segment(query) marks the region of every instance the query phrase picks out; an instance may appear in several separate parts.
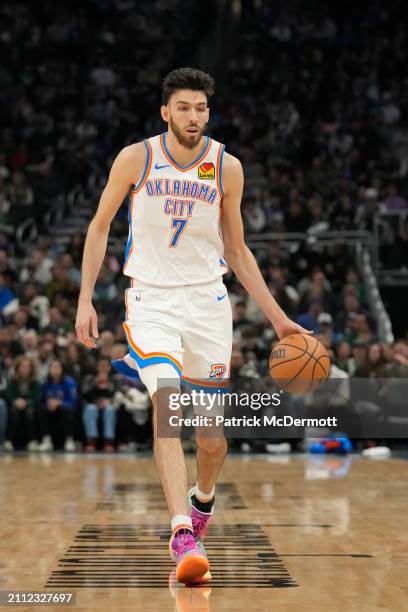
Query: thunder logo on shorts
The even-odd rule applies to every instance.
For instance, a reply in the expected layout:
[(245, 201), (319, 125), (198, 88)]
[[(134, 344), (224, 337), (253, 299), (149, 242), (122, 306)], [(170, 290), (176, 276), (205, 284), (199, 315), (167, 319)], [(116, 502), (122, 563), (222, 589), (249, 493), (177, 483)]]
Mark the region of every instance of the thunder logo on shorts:
[(226, 371), (226, 365), (221, 363), (216, 363), (218, 364), (212, 364), (210, 367), (209, 378), (215, 378), (219, 380), (222, 380)]

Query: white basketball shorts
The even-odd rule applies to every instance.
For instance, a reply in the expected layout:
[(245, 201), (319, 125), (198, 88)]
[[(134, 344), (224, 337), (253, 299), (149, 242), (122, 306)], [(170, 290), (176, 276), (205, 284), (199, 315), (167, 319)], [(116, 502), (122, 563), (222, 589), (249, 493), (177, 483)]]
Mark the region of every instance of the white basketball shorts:
[(132, 280), (132, 287), (126, 290), (126, 315), (124, 324), (130, 354), (112, 364), (121, 372), (131, 376), (135, 374), (135, 370), (159, 363), (167, 363), (173, 365), (175, 377), (180, 377), (193, 388), (218, 390), (228, 386), (229, 372), (232, 344), (232, 314), (228, 293), (221, 278), (206, 285), (193, 285), (174, 288), (158, 288)]

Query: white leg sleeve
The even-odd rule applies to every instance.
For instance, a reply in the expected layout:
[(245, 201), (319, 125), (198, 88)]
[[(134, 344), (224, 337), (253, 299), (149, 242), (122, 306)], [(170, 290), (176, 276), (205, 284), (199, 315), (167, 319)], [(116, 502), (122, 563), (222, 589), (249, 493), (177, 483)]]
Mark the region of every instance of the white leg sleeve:
[(138, 367), (139, 376), (141, 380), (147, 388), (151, 398), (156, 393), (158, 389), (168, 387), (174, 388), (180, 391), (180, 379), (174, 367), (168, 363), (159, 363), (142, 368)]

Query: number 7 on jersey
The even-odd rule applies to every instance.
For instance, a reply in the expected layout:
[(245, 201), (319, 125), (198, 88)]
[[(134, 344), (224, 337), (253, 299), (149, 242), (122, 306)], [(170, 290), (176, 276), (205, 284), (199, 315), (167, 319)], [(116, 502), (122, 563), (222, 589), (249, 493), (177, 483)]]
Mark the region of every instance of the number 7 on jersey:
[(186, 228), (188, 221), (187, 219), (172, 218), (171, 227), (176, 229), (173, 233), (169, 243), (169, 247), (177, 247), (180, 238), (182, 234)]

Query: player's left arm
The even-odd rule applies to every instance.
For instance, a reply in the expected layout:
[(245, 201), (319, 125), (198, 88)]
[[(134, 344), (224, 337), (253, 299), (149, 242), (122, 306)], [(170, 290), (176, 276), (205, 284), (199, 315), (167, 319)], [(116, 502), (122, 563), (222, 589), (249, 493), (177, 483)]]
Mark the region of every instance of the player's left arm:
[(241, 214), (241, 203), (244, 180), (242, 166), (238, 159), (226, 153), (224, 157), (222, 180), (224, 194), (222, 204), (222, 229), (224, 244), (224, 255), (229, 265), (246, 290), (253, 298), (271, 322), (279, 338), (282, 338), (292, 333), (312, 333), (289, 319), (271, 294), (263, 278), (254, 256), (245, 244), (243, 224)]

